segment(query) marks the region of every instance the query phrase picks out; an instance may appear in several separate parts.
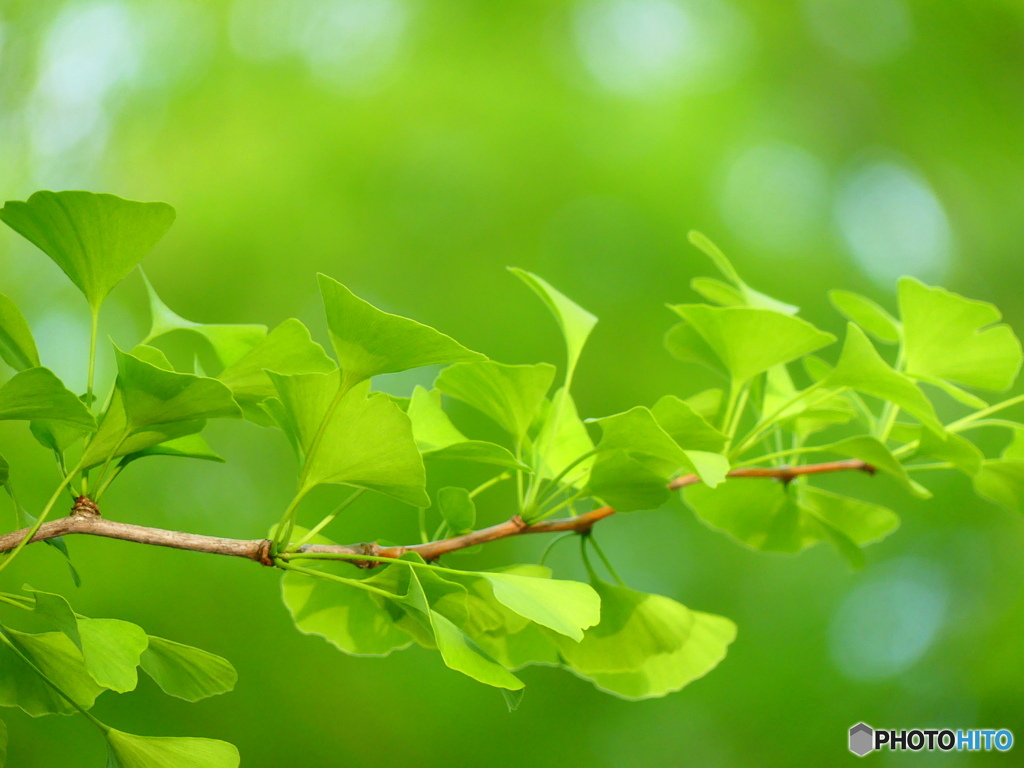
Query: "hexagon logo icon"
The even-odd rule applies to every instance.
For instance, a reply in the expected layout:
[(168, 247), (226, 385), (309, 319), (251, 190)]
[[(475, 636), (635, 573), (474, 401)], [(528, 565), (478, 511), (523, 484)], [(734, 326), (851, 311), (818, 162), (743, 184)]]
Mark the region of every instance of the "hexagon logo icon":
[(861, 722), (849, 729), (849, 750), (858, 756), (863, 757), (874, 749), (873, 729), (865, 723)]

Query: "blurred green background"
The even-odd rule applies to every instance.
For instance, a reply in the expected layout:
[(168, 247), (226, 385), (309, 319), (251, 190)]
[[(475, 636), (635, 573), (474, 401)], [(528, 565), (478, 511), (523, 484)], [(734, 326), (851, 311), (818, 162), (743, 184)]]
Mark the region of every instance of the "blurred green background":
[[(191, 320), (271, 323), (297, 315), (324, 337), (314, 274), (325, 271), (384, 309), (416, 317), (503, 362), (561, 361), (561, 341), (540, 303), (503, 269), (511, 263), (538, 272), (601, 318), (575, 379), (582, 414), (595, 417), (711, 385), (707, 375), (670, 360), (660, 343), (672, 320), (663, 303), (694, 299), (687, 281), (711, 267), (685, 240), (692, 227), (719, 241), (754, 286), (803, 307), (805, 316), (830, 331), (842, 326), (824, 297), (835, 286), (864, 292), (892, 308), (895, 278), (907, 273), (998, 304), (1018, 331), (1024, 330), (1022, 244), (1024, 226), (1024, 6), (1014, 0), (916, 2), (909, 0), (595, 0), (494, 3), (448, 0), (4, 0), (0, 5), (0, 193), (21, 200), (36, 189), (83, 188), (175, 204), (179, 220), (145, 265), (167, 303)], [(509, 715), (498, 693), (444, 668), (436, 654), (411, 649), (384, 661), (351, 658), (296, 632), (279, 598), (279, 574), (242, 562), (81, 537), (68, 542), (85, 582), (77, 591), (52, 550), (33, 547), (4, 580), (63, 591), (82, 613), (135, 620), (151, 632), (223, 653), (241, 673), (236, 692), (194, 705), (166, 698), (147, 680), (134, 695), (102, 697), (96, 713), (121, 729), (146, 734), (216, 736), (238, 743), (246, 767), (380, 764), (523, 766), (834, 765), (851, 761), (845, 731), (858, 720), (885, 727), (1011, 727), (1024, 740), (1024, 523), (975, 498), (963, 477), (933, 475), (934, 501), (913, 500), (884, 478), (836, 477), (828, 482), (890, 505), (904, 516), (901, 530), (868, 551), (868, 568), (855, 574), (823, 546), (797, 557), (755, 555), (700, 524), (680, 505), (603, 522), (600, 541), (630, 584), (736, 620), (740, 636), (717, 671), (668, 698), (631, 704), (605, 695), (563, 671), (532, 667), (522, 708)], [(208, 439), (230, 462), (224, 466), (161, 460), (134, 465), (106, 499), (104, 514), (115, 519), (220, 535), (260, 538), (291, 496), (295, 465), (283, 437), (247, 423), (216, 424)], [(85, 303), (53, 265), (6, 229), (0, 232), (0, 289), (19, 302), (36, 331), (44, 363), (82, 389), (88, 332)], [(32, 719), (8, 709), (12, 766), (100, 766), (104, 747), (82, 718)], [(338, 541), (414, 539), (413, 511), (368, 499), (328, 532)], [(55, 481), (45, 457), (23, 427), (3, 426), (0, 438), (26, 500), (38, 509)], [(148, 321), (141, 281), (134, 275), (108, 301), (103, 332), (126, 345), (139, 339)], [(1014, 764), (1010, 755), (886, 755), (871, 758), (886, 765)], [(502, 542), (458, 561), (473, 567), (536, 557), (544, 541)], [(429, 369), (378, 384), (400, 394), (434, 375)], [(561, 575), (580, 575), (569, 546), (554, 557)], [(312, 520), (341, 490), (319, 494), (306, 508)], [(508, 517), (498, 492), (485, 508), (488, 522)]]

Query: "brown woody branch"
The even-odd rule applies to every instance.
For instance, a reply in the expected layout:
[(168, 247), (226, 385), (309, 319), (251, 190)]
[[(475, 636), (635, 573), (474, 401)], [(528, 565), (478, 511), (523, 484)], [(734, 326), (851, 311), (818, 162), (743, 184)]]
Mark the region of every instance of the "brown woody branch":
[[(75, 534), (84, 534), (182, 550), (231, 556), (252, 560), (266, 566), (276, 565), (271, 552), (271, 542), (265, 539), (241, 540), (186, 533), (117, 522), (103, 518), (89, 499), (78, 499), (71, 515), (42, 525), (29, 543)], [(309, 553), (378, 557), (393, 559), (410, 552), (416, 552), (426, 560), (431, 561), (454, 551), (521, 534), (561, 532), (588, 533), (595, 523), (616, 513), (616, 509), (606, 506), (575, 517), (549, 520), (528, 524), (517, 515), (508, 521), (463, 535), (417, 545), (382, 547), (373, 542), (350, 545), (304, 545), (300, 552)], [(798, 476), (845, 471), (859, 471), (873, 474), (875, 468), (860, 460), (850, 459), (838, 461), (791, 467), (755, 467), (734, 469), (727, 474), (733, 478), (766, 478), (788, 483)], [(0, 536), (0, 553), (13, 551), (29, 532), (27, 528)], [(667, 485), (671, 489), (678, 489), (701, 481), (693, 474), (677, 478)], [(370, 569), (380, 564), (376, 561), (355, 559), (352, 563)]]

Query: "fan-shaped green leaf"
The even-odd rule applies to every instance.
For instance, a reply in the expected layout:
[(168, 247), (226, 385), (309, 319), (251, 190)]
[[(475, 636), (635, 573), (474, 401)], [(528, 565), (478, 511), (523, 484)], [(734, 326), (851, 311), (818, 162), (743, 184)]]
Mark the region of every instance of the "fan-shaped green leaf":
[(286, 429), (305, 458), (299, 490), (306, 491), (318, 484), (335, 483), (375, 490), (414, 506), (423, 507), (430, 506), (425, 489), (425, 469), (413, 436), (409, 417), (385, 395), (378, 393), (369, 394), (369, 381), (341, 394), (339, 372), (284, 375), (269, 373), (280, 395)]
[(137, 684), (137, 670), (141, 654), (147, 649), (148, 641), (145, 632), (135, 624), (115, 619), (93, 619), (77, 616), (65, 598), (58, 594), (43, 592), (26, 587), (34, 596), (36, 613), (46, 619), (53, 627), (66, 635), (82, 654), (89, 673), (99, 686), (119, 692), (133, 691)]
[(76, 191), (51, 192), (41, 191), (32, 195), (27, 202), (9, 201), (0, 212), (0, 218), (50, 257), (83, 292), (95, 313), (109, 292), (132, 270), (163, 236), (175, 220), (174, 208), (164, 203), (145, 203), (126, 200), (113, 195)]
[(601, 600), (600, 623), (587, 631), (579, 644), (560, 637), (555, 639), (568, 666), (582, 677), (592, 680), (598, 687), (626, 698), (646, 698), (660, 696), (679, 689), (713, 669), (725, 657), (727, 646), (735, 639), (736, 627), (729, 619), (693, 611), (667, 597), (643, 593), (594, 579), (592, 584)]
[(0, 642), (0, 706), (17, 707), (34, 717), (50, 714), (72, 714), (77, 711), (41, 677), (41, 673), (64, 691), (80, 706), (86, 709), (91, 707), (103, 688), (97, 684), (87, 670), (81, 652), (63, 632), (49, 632), (37, 634), (28, 634), (5, 628), (2, 632), (18, 652), (4, 642)]
[(175, 332), (182, 332), (193, 336), (208, 345), (218, 365), (222, 368), (232, 365), (252, 349), (263, 342), (267, 336), (267, 326), (252, 324), (207, 324), (190, 321), (173, 312), (160, 298), (147, 278), (143, 275), (151, 311), (151, 328), (143, 343), (147, 344), (159, 338)]
[(823, 381), (824, 386), (830, 388), (850, 388), (892, 402), (921, 421), (925, 425), (940, 433), (945, 431), (937, 418), (932, 404), (911, 379), (896, 371), (883, 360), (862, 330), (851, 322), (847, 327), (847, 336), (837, 365)]
[(802, 319), (771, 310), (742, 307), (719, 308), (702, 305), (678, 305), (670, 307), (696, 331), (734, 379), (741, 384), (774, 366), (793, 360), (829, 344), (836, 340), (833, 335), (820, 331)]
[(192, 702), (233, 690), (237, 681), (237, 672), (228, 660), (204, 650), (151, 635), (148, 638), (148, 647), (141, 657), (141, 668), (150, 675), (163, 691), (169, 695)]
[(96, 429), (95, 420), (78, 397), (64, 387), (59, 378), (46, 368), (36, 367), (19, 372), (0, 387), (0, 420), (49, 420), (90, 431)]
[(741, 299), (740, 303), (746, 306), (774, 311), (788, 315), (793, 315), (800, 311), (798, 307), (782, 302), (749, 287), (740, 277), (733, 265), (720, 249), (709, 238), (697, 231), (690, 231), (689, 236), (690, 242), (706, 254), (720, 271), (734, 286)]
[(856, 324), (881, 341), (889, 343), (898, 343), (901, 335), (900, 323), (883, 308), (872, 300), (852, 292), (841, 290), (834, 290), (829, 293), (829, 298), (834, 307), (850, 321)]
[(476, 522), (476, 508), (468, 490), (460, 487), (447, 486), (438, 490), (436, 498), (438, 509), (452, 534), (461, 534), (472, 530)]
[(703, 337), (692, 324), (683, 322), (675, 325), (668, 330), (664, 338), (664, 345), (671, 355), (682, 362), (700, 365), (726, 377), (727, 373), (722, 362), (711, 348)]
[(266, 369), (285, 375), (307, 373), (329, 373), (337, 367), (334, 361), (329, 358), (320, 345), (312, 341), (308, 330), (298, 319), (288, 319), (281, 323), (262, 340), (239, 358), (225, 368), (217, 378), (228, 386), (248, 419), (267, 425), (269, 420), (264, 412), (255, 406), (277, 393), (267, 374)]
[(714, 489), (698, 485), (686, 488), (683, 493), (686, 503), (710, 526), (727, 533), (742, 543), (760, 551), (798, 552), (825, 539), (834, 541), (835, 537), (822, 526), (832, 527), (860, 547), (890, 534), (898, 525), (898, 518), (890, 511), (880, 506), (841, 496), (808, 486), (789, 490), (779, 483), (735, 478)]
[(107, 768), (239, 768), (240, 758), (237, 748), (227, 742), (203, 738), (179, 737), (145, 737), (126, 733), (110, 728), (105, 733), (109, 748)]
[(468, 461), (523, 471), (530, 471), (529, 467), (516, 459), (512, 453), (502, 446), (484, 441), (470, 440), (456, 428), (442, 408), (440, 391), (417, 386), (409, 402), (407, 412), (412, 424), (413, 435), (425, 459)]
[(598, 320), (598, 318), (578, 305), (537, 275), (518, 268), (510, 268), (510, 271), (518, 277), (538, 295), (554, 316), (562, 331), (567, 350), (567, 365), (565, 379), (567, 389), (571, 382), (581, 351)]
[(912, 278), (906, 277), (899, 282), (899, 306), (903, 323), (907, 371), (909, 375), (951, 380), (969, 386), (998, 391), (1009, 388), (1020, 370), (1022, 359), (1021, 343), (1008, 325), (993, 325), (1001, 319), (1001, 312), (992, 304), (968, 299), (941, 288), (927, 286)]
[(495, 599), (510, 610), (538, 624), (577, 641), (582, 639), (584, 630), (597, 624), (600, 619), (600, 599), (597, 593), (589, 586), (580, 582), (537, 577), (506, 572), (484, 572), (476, 573), (491, 585)]
[(40, 362), (35, 342), (28, 324), (18, 308), (8, 297), (0, 294), (0, 358), (17, 371), (40, 366)]
[(321, 273), (318, 277), (332, 343), (343, 372), (343, 380), (347, 389), (358, 382), (380, 374), (397, 372), (428, 365), (486, 359), (483, 355), (469, 350), (448, 336), (413, 320), (384, 312), (357, 297), (342, 284)]
[(123, 458), (121, 464), (126, 465), (136, 460), (149, 456), (162, 456), (188, 458), (224, 463), (224, 459), (213, 451), (203, 438), (197, 434), (192, 434), (172, 439), (127, 455)]
[(683, 449), (705, 451), (716, 453), (721, 452), (727, 441), (727, 437), (715, 428), (688, 403), (672, 395), (665, 395), (650, 409), (655, 419), (665, 432)]
[(491, 361), (460, 363), (445, 369), (436, 380), (436, 387), (443, 393), (456, 398), (472, 406), (492, 419), (516, 439), (520, 440), (525, 436), (541, 407), (554, 379), (555, 367), (545, 363), (530, 365), (507, 365)]

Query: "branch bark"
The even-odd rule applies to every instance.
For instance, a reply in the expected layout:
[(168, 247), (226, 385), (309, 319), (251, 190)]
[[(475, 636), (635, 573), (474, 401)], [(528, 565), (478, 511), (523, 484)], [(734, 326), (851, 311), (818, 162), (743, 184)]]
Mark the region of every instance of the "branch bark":
[[(268, 539), (243, 540), (193, 534), (112, 521), (100, 516), (94, 505), (77, 504), (71, 515), (42, 525), (29, 543), (75, 534), (90, 535), (182, 550), (244, 558), (268, 566), (275, 566)], [(507, 521), (460, 536), (415, 545), (382, 547), (374, 542), (346, 545), (304, 545), (300, 552), (393, 558), (415, 551), (429, 562), (451, 552), (504, 538), (525, 534), (561, 532), (587, 533), (598, 522), (616, 513), (616, 509), (606, 506), (575, 517), (540, 521), (529, 525), (517, 515)], [(845, 471), (857, 471), (874, 474), (874, 467), (856, 458), (838, 461), (791, 467), (755, 467), (735, 469), (727, 473), (730, 478), (768, 478), (787, 483), (800, 476)], [(13, 551), (29, 532), (28, 528), (0, 535), (0, 553)], [(674, 490), (701, 482), (696, 475), (686, 475), (675, 479), (667, 486)], [(376, 567), (381, 563), (367, 560), (352, 560), (353, 564), (366, 568)]]

